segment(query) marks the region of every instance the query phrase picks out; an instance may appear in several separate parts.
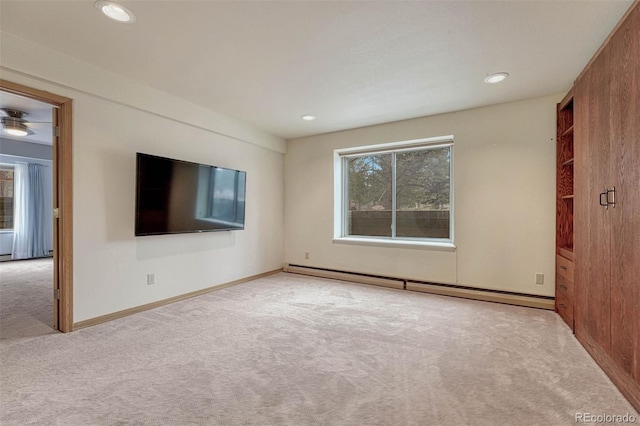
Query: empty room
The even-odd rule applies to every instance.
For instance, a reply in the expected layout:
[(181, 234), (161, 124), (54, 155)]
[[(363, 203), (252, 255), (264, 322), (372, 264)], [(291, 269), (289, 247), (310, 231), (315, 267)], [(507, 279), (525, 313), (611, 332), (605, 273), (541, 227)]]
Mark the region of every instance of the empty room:
[(205, 1), (0, 0), (0, 425), (551, 425), (640, 423), (640, 0), (504, 1)]

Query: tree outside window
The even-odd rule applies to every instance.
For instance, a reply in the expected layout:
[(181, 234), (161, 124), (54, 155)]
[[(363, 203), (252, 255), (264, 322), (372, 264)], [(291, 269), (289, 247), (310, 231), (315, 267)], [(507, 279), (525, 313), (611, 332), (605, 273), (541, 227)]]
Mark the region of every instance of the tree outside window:
[(439, 145), (433, 147), (405, 148), (345, 156), (342, 161), (343, 184), (345, 213), (344, 236), (383, 237), (397, 239), (441, 239), (452, 240), (451, 223), (451, 144)]
[(7, 168), (0, 168), (0, 229), (13, 229), (13, 218), (14, 182), (14, 170)]

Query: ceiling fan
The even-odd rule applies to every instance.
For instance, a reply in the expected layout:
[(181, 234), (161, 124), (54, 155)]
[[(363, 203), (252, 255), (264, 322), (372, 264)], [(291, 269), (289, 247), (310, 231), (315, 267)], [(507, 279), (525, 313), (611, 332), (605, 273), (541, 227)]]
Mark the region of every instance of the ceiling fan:
[(34, 131), (30, 129), (41, 127), (46, 124), (51, 124), (51, 122), (32, 122), (28, 121), (23, 118), (29, 115), (29, 114), (23, 111), (11, 108), (0, 108), (0, 111), (6, 116), (0, 117), (0, 122), (2, 125), (4, 132), (13, 136), (22, 136), (33, 135)]

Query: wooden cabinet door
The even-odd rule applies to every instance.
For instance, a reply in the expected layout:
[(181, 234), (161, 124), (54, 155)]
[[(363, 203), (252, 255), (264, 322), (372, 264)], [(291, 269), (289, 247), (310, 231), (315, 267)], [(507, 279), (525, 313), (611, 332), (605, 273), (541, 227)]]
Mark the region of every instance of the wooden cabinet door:
[(587, 334), (591, 340), (610, 354), (610, 333), (611, 225), (609, 211), (599, 205), (600, 195), (610, 183), (609, 91), (610, 77), (608, 62), (609, 51), (605, 49), (592, 64), (576, 85), (574, 104), (574, 132), (575, 170), (574, 191), (575, 195), (574, 224), (575, 280), (576, 298), (574, 306), (576, 334)]
[(611, 356), (636, 382), (640, 382), (640, 120), (640, 7), (636, 7), (611, 40), (611, 103), (611, 139), (612, 184), (616, 189), (616, 207), (609, 210), (612, 220), (612, 238), (611, 305)]

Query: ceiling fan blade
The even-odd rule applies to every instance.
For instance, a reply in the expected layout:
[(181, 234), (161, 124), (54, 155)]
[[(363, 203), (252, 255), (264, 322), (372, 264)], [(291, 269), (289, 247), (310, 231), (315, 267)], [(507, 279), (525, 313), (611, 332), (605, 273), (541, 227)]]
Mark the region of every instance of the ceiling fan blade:
[(32, 128), (38, 128), (43, 129), (48, 127), (52, 127), (52, 122), (26, 122), (24, 123), (27, 127)]

